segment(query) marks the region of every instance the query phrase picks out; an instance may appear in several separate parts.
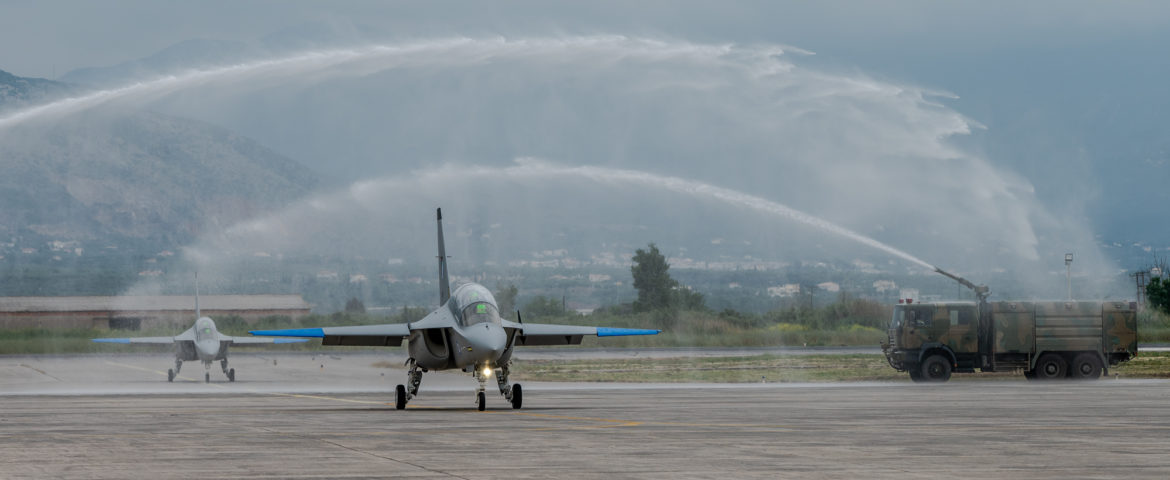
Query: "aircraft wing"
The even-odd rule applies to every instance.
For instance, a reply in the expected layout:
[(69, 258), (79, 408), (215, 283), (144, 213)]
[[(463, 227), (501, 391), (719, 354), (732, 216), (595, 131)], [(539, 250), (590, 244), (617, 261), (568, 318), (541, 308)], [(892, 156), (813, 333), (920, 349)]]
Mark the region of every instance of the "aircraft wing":
[(504, 328), (515, 328), (517, 332), (514, 345), (529, 346), (560, 345), (573, 345), (580, 344), (585, 335), (595, 335), (599, 337), (641, 335), (657, 335), (661, 330), (600, 327), (545, 324), (519, 323), (504, 321)]
[(249, 331), (250, 334), (258, 336), (295, 337), (304, 338), (322, 338), (322, 345), (365, 346), (400, 346), (404, 338), (410, 336), (410, 328), (408, 323), (397, 324), (312, 328)]
[(308, 338), (265, 338), (225, 336), (221, 336), (221, 341), (226, 340), (232, 346), (270, 344), (283, 344), (308, 342)]
[(132, 337), (130, 338), (98, 338), (92, 339), (93, 342), (100, 343), (138, 344), (149, 345), (170, 345), (176, 342), (176, 337)]

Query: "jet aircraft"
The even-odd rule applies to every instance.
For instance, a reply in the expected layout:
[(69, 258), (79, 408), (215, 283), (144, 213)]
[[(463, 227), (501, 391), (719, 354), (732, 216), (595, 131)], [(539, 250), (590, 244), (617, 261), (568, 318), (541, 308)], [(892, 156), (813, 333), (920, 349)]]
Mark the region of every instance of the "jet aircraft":
[(205, 369), (205, 382), (210, 382), (210, 366), (216, 360), (220, 360), (223, 372), (231, 382), (235, 382), (235, 368), (228, 368), (227, 354), (229, 346), (269, 344), (278, 344), (308, 342), (308, 339), (276, 338), (234, 337), (220, 333), (212, 319), (201, 315), (198, 302), (198, 292), (196, 292), (195, 306), (197, 319), (192, 327), (173, 337), (96, 338), (92, 342), (143, 345), (175, 345), (175, 367), (168, 370), (168, 381), (172, 382), (179, 372), (183, 361), (201, 361)]
[(437, 209), (438, 239), (439, 307), (416, 322), (396, 324), (251, 331), (252, 335), (267, 336), (321, 338), (323, 345), (362, 346), (400, 346), (408, 338), (407, 384), (396, 386), (395, 409), (404, 409), (408, 401), (417, 395), (423, 372), (456, 369), (471, 373), (479, 383), (476, 395), (478, 410), (485, 410), (485, 384), (494, 376), (501, 395), (517, 410), (522, 407), (522, 389), (520, 384), (508, 385), (509, 368), (514, 346), (580, 344), (584, 335), (595, 335), (599, 337), (658, 334), (661, 330), (523, 323), (517, 311), (517, 323), (502, 319), (492, 292), (478, 283), (464, 283), (451, 292), (443, 235), (441, 209)]

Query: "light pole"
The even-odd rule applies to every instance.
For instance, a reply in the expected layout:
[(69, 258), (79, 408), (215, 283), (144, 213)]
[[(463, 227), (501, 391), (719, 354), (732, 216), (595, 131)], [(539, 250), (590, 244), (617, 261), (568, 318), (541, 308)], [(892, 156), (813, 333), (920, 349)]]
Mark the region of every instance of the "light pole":
[(1073, 260), (1073, 253), (1066, 253), (1065, 257), (1066, 269), (1066, 276), (1068, 288), (1068, 298), (1071, 302), (1072, 298), (1071, 291), (1071, 264)]

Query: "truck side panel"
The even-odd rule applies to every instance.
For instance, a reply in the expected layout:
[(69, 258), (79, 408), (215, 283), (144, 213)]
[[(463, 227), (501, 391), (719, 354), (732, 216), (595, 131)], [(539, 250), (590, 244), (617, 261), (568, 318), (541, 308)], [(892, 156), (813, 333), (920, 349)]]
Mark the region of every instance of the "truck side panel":
[(1036, 317), (1036, 348), (1037, 352), (1062, 351), (1100, 351), (1102, 346), (1100, 318), (1056, 317)]
[(1110, 364), (1115, 364), (1129, 359), (1137, 354), (1137, 333), (1136, 304), (1121, 302), (1105, 302), (1102, 306), (1103, 328), (1102, 334), (1103, 338), (1104, 352), (1109, 358)]
[(1064, 352), (1087, 351), (1102, 351), (1102, 329), (1101, 304), (1096, 302), (1037, 302), (1035, 323), (1036, 353), (1058, 351)]

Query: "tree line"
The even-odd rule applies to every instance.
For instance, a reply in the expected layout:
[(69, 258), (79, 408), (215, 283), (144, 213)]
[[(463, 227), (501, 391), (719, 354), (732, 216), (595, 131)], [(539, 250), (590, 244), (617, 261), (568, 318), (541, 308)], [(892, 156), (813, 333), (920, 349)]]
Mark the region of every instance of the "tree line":
[[(891, 315), (891, 307), (876, 301), (854, 297), (845, 292), (839, 294), (836, 302), (818, 308), (806, 303), (778, 308), (763, 314), (740, 312), (730, 308), (715, 312), (707, 308), (703, 294), (673, 278), (669, 272), (670, 264), (654, 242), (643, 249), (637, 249), (632, 258), (631, 274), (637, 297), (632, 303), (615, 305), (600, 308), (594, 313), (622, 317), (642, 317), (651, 319), (655, 327), (668, 329), (675, 326), (680, 318), (717, 320), (719, 324), (733, 325), (742, 328), (761, 328), (783, 324), (798, 328), (825, 330), (848, 328), (856, 325), (873, 328), (884, 328)], [(525, 304), (522, 309), (524, 315), (529, 318), (560, 317), (577, 314), (566, 311), (564, 300), (541, 295), (534, 298)], [(516, 307), (517, 287), (511, 284), (507, 285), (497, 284), (495, 296), (502, 314), (511, 318)]]

